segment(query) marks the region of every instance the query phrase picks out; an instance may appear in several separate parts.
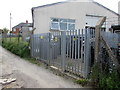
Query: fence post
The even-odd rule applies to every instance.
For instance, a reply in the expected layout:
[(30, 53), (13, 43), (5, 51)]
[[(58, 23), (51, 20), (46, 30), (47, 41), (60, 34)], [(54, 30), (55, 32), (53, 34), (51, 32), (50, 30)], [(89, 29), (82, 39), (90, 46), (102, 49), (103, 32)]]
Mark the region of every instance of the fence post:
[(49, 66), (51, 64), (50, 60), (52, 59), (51, 56), (52, 56), (51, 53), (52, 53), (51, 50), (51, 33), (48, 33), (48, 53), (47, 51), (48, 55), (47, 53), (48, 61)]
[(97, 24), (95, 28), (95, 63), (99, 63), (100, 61), (99, 62), (99, 58), (100, 44), (100, 29), (104, 22), (105, 22), (106, 18), (107, 17), (104, 17), (100, 19)]
[(84, 51), (85, 55), (85, 58), (84, 61), (85, 59), (84, 64), (84, 77), (87, 78), (90, 71), (90, 30), (89, 29), (85, 29), (85, 53)]
[(29, 43), (30, 49), (30, 53), (31, 57), (33, 57), (33, 53), (32, 55), (33, 51), (33, 36), (31, 34)]
[(66, 54), (66, 33), (67, 32), (63, 31), (61, 33), (61, 57), (62, 63), (61, 61), (62, 71), (65, 71), (65, 66)]

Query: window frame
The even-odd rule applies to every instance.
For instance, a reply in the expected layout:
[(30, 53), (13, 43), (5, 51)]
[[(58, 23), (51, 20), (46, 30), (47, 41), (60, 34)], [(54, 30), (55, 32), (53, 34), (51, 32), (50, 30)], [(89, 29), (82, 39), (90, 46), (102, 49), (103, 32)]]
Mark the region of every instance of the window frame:
[[(69, 27), (70, 24), (74, 24), (74, 31), (75, 29), (76, 20), (74, 19), (61, 18), (57, 18), (51, 17), (50, 20), (50, 30), (57, 30), (62, 31), (64, 30), (60, 28), (60, 23), (64, 24), (63, 23), (67, 24), (66, 28), (67, 27), (66, 31), (67, 30), (70, 30)], [(52, 25), (53, 23), (57, 23), (58, 25), (58, 30), (57, 28), (53, 28)], [(52, 19), (58, 19), (58, 22), (52, 21)], [(61, 21), (62, 19), (65, 20), (67, 21)], [(71, 19), (73, 22), (70, 22)], [(71, 28), (71, 30), (72, 30), (72, 29)]]

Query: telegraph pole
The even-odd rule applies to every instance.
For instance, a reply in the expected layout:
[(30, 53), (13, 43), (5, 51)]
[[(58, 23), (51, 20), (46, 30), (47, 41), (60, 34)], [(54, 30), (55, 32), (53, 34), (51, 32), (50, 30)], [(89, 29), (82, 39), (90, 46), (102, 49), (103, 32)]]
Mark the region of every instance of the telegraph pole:
[(10, 15), (10, 42), (11, 40), (11, 21), (12, 17), (11, 16), (11, 12)]
[(10, 32), (11, 30), (11, 12), (10, 14)]

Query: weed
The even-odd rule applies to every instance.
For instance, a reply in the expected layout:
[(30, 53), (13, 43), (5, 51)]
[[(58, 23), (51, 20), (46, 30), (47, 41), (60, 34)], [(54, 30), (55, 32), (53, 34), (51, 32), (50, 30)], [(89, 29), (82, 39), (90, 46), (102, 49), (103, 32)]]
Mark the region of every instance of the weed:
[(88, 81), (87, 79), (80, 79), (75, 81), (77, 84), (81, 84), (83, 86), (87, 85)]

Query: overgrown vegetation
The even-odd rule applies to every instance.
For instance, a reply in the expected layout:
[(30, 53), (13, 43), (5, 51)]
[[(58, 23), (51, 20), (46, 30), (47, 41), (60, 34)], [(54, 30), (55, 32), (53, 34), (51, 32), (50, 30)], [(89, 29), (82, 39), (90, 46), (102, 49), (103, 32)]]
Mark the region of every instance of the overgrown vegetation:
[(9, 38), (3, 38), (2, 43), (2, 47), (6, 48), (6, 49), (15, 54), (21, 57), (21, 58), (25, 58), (24, 59), (29, 61), (30, 62), (34, 64), (40, 65), (39, 61), (35, 59), (30, 56), (30, 51), (28, 46), (28, 42), (26, 42), (22, 41), (22, 38), (19, 38), (19, 39), (16, 37), (12, 37), (11, 39)]
[(75, 81), (77, 84), (81, 84), (83, 86), (87, 85), (88, 81), (87, 79), (80, 79)]
[(30, 52), (28, 48), (28, 43), (26, 42), (22, 42), (22, 41), (18, 43), (16, 39), (17, 38), (12, 38), (12, 40), (6, 40), (10, 38), (8, 38), (4, 40), (3, 39), (2, 45), (3, 47), (15, 54), (19, 56), (24, 58), (25, 57), (30, 57)]
[(103, 71), (101, 71), (101, 69), (98, 64), (95, 64), (92, 69), (92, 72), (90, 77), (92, 82), (91, 81), (92, 85), (95, 85), (97, 87), (107, 89), (115, 89), (113, 88), (117, 89), (120, 89), (120, 74), (117, 69), (111, 68), (113, 69), (109, 72)]

